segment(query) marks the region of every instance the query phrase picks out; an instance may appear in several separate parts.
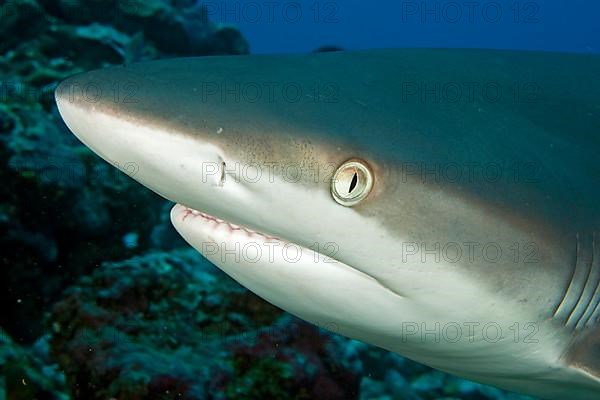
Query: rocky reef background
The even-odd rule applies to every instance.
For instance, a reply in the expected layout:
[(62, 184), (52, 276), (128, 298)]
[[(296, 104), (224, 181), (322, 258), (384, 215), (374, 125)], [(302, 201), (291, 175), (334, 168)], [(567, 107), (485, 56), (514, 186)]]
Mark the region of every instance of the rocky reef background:
[(0, 334), (0, 399), (137, 399), (432, 399), (436, 398), (491, 399), (525, 398), (442, 374), (382, 350), (326, 332), (286, 314), (245, 290), (187, 247), (170, 226), (167, 213), (171, 205), (97, 157), (75, 139), (59, 119), (52, 92), (59, 81), (80, 71), (143, 60), (179, 56), (249, 53), (249, 45), (235, 28), (210, 23), (205, 9), (192, 0), (0, 0), (0, 288), (2, 299)]

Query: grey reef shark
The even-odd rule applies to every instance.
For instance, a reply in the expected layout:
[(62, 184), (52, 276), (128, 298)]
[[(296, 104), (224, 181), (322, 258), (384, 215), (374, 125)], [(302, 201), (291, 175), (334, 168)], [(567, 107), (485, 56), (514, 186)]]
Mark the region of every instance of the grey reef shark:
[(162, 60), (103, 69), (77, 75), (60, 83), (55, 94), (60, 114), (71, 131), (95, 153), (163, 197), (177, 203), (171, 211), (171, 222), (187, 242), (232, 278), (267, 301), (311, 323), (394, 352), (440, 370), (497, 387), (550, 399), (600, 399), (600, 235), (595, 231), (600, 225), (600, 59), (599, 55), (455, 49), (393, 49), (297, 55), (219, 56)]

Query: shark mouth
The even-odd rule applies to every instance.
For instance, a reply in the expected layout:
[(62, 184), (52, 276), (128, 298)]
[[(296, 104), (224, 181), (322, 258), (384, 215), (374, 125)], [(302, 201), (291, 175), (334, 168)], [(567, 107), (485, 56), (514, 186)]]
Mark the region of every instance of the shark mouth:
[(177, 204), (172, 212), (179, 213), (179, 217), (183, 221), (200, 218), (202, 222), (229, 229), (231, 233), (245, 233), (250, 237), (254, 237), (258, 236), (266, 240), (272, 241), (287, 242), (277, 237), (268, 235), (258, 231), (253, 230), (249, 228), (231, 223), (198, 210), (196, 210), (181, 204)]
[[(231, 223), (198, 210), (178, 204), (171, 210), (171, 219), (176, 229), (184, 238), (191, 245), (212, 262), (224, 270), (235, 270), (240, 267), (235, 267), (230, 263), (224, 267), (226, 254), (235, 249), (237, 253), (247, 245), (251, 248), (257, 246), (271, 250), (275, 245), (277, 249), (288, 248), (293, 248), (301, 253), (305, 253), (307, 257), (291, 262), (287, 258), (285, 264), (293, 265), (295, 270), (301, 265), (311, 268), (318, 264), (320, 270), (324, 271), (330, 268), (344, 270), (355, 277), (359, 276), (381, 287), (398, 298), (404, 298), (402, 294), (395, 291), (374, 277), (335, 258), (286, 240)], [(244, 266), (253, 269), (258, 265), (255, 260)]]

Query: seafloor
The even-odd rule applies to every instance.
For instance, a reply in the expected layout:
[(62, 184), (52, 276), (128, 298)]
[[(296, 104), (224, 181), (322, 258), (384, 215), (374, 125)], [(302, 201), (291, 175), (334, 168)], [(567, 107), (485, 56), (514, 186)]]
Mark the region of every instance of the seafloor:
[(52, 92), (59, 80), (76, 73), (105, 66), (163, 57), (249, 53), (249, 45), (236, 29), (209, 23), (206, 13), (191, 0), (9, 0), (0, 3), (0, 236), (2, 306), (0, 336), (0, 399), (329, 399), (519, 399), (523, 397), (449, 376), (385, 351), (323, 331), (289, 315), (254, 296), (189, 249), (171, 228), (168, 216), (169, 204), (103, 161), (78, 142), (59, 119)]

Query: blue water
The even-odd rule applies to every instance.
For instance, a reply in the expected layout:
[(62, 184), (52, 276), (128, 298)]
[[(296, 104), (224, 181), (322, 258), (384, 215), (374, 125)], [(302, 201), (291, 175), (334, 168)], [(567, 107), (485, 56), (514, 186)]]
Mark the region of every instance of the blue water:
[(597, 17), (600, 13), (600, 2), (592, 0), (517, 1), (513, 0), (473, 1), (454, 1), (448, 0), (412, 1), (384, 0), (380, 1), (346, 0), (331, 1), (325, 0), (267, 1), (218, 0), (205, 2), (209, 10), (211, 20), (238, 26), (250, 43), (252, 53), (307, 52), (324, 45), (334, 45), (349, 49), (397, 47), (453, 47), (515, 49), (552, 51), (591, 52), (600, 52), (600, 24)]

